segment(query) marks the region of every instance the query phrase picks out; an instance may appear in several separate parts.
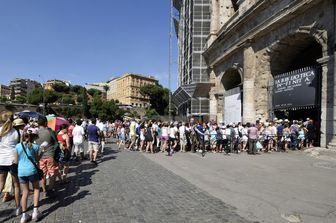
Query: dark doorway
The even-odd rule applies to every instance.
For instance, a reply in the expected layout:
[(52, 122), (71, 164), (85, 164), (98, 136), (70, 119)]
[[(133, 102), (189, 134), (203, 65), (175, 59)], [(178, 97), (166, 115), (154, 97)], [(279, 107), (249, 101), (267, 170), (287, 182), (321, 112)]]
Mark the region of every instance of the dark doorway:
[[(277, 45), (273, 47), (273, 52), (271, 56), (271, 71), (273, 76), (278, 75), (296, 70), (307, 67), (318, 67), (317, 59), (322, 58), (322, 49), (321, 45), (316, 42), (315, 39), (306, 34), (294, 34), (296, 35), (291, 35), (280, 41)], [(314, 106), (304, 108), (296, 109), (296, 108), (278, 111), (273, 111), (276, 118), (295, 120), (301, 120), (306, 121), (307, 118), (313, 119), (315, 125), (317, 129), (317, 137), (315, 146), (320, 146), (320, 134), (321, 112), (321, 87), (322, 79), (321, 72), (319, 72), (319, 76), (318, 91), (317, 95), (318, 99), (318, 103)]]

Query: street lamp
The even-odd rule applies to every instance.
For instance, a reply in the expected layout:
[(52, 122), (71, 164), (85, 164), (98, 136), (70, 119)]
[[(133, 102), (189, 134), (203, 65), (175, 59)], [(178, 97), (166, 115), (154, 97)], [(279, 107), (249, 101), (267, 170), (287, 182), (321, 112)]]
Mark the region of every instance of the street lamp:
[[(43, 115), (46, 115), (46, 108), (45, 97), (45, 93), (44, 84), (43, 82), (42, 84), (42, 102), (43, 106), (42, 107), (43, 111)], [(41, 79), (42, 79), (42, 80), (44, 83), (44, 78), (40, 75), (37, 76)]]

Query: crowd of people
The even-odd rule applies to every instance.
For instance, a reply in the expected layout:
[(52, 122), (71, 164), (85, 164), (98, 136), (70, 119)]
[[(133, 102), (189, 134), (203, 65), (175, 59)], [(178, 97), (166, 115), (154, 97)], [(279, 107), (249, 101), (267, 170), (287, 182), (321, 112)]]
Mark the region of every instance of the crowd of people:
[[(151, 120), (144, 121), (133, 119), (106, 122), (95, 119), (88, 120), (80, 119), (74, 121), (69, 119), (67, 124), (62, 124), (56, 129), (49, 128), (47, 118), (43, 116), (29, 119), (17, 116), (10, 112), (1, 112), (0, 121), (0, 191), (3, 195), (3, 202), (14, 198), (16, 207), (15, 215), (21, 215), (21, 223), (27, 222), (31, 220), (39, 220), (42, 216), (39, 210), (40, 193), (46, 198), (55, 194), (55, 183), (67, 184), (69, 169), (69, 161), (80, 163), (82, 159), (88, 159), (93, 165), (97, 165), (97, 157), (104, 155), (105, 142), (108, 137), (116, 138), (118, 149), (151, 153), (157, 153), (162, 152), (171, 157), (176, 152), (208, 152), (228, 154), (233, 153), (261, 154), (263, 152), (298, 150), (313, 146), (318, 133), (313, 121), (309, 118), (305, 121), (273, 119), (265, 122), (257, 121), (253, 123), (231, 123), (227, 124), (211, 122), (205, 123), (192, 121), (186, 122)], [(30, 189), (33, 189), (33, 215), (28, 214), (27, 202)], [(14, 189), (14, 197), (9, 193)]]
[[(69, 119), (69, 124), (60, 125), (56, 131), (48, 127), (48, 122), (46, 117), (42, 116), (35, 118), (21, 118), (16, 116), (11, 112), (5, 111), (0, 114), (0, 194), (4, 202), (14, 199), (16, 207), (15, 214), (17, 216), (21, 215), (21, 223), (27, 222), (31, 220), (39, 220), (42, 216), (39, 208), (40, 192), (44, 198), (56, 195), (55, 184), (58, 182), (65, 185), (68, 181), (67, 176), (69, 172), (69, 161), (79, 162), (83, 159), (88, 159), (95, 165), (97, 165), (97, 154), (104, 152), (104, 124), (95, 120), (89, 122), (85, 120), (78, 120), (75, 122)], [(32, 215), (28, 214), (28, 207), (27, 203), (29, 194), (32, 189), (33, 193), (33, 210)], [(84, 152), (84, 141), (88, 139), (88, 148)], [(10, 194), (14, 188), (14, 197)]]
[(133, 119), (117, 125), (113, 125), (112, 129), (117, 132), (119, 148), (123, 147), (129, 150), (137, 150), (141, 152), (155, 153), (159, 151), (164, 152), (169, 156), (178, 151), (185, 152), (189, 151), (194, 152), (202, 152), (225, 153), (225, 154), (246, 152), (249, 154), (257, 154), (260, 152), (273, 152), (271, 151), (286, 152), (289, 150), (301, 150), (307, 147), (312, 147), (316, 139), (317, 133), (317, 129), (312, 119), (307, 118), (306, 122), (295, 120), (291, 122), (287, 119), (283, 120), (279, 119), (275, 119), (271, 121), (261, 122), (259, 120), (254, 123), (229, 123), (229, 124), (210, 122), (206, 123), (194, 122), (163, 122), (154, 120), (144, 121), (137, 121)]

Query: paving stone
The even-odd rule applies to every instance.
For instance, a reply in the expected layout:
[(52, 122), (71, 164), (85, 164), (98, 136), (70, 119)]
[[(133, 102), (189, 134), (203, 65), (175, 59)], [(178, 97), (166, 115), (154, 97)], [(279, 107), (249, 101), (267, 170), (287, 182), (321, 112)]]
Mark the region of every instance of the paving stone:
[[(155, 223), (160, 222), (226, 222), (245, 223), (249, 222), (236, 214), (235, 208), (229, 206), (218, 199), (201, 190), (187, 181), (148, 159), (140, 153), (123, 151), (119, 152), (115, 148), (115, 144), (110, 144), (110, 148), (106, 149), (106, 154), (101, 162), (96, 166), (84, 160), (81, 164), (72, 164), (69, 176), (70, 184), (56, 186), (59, 192), (55, 198), (41, 199), (41, 210), (45, 217), (40, 222), (75, 222), (81, 223), (92, 222), (151, 222)], [(14, 209), (14, 202), (0, 203), (0, 222), (18, 222), (20, 218), (9, 215)], [(30, 196), (29, 204), (32, 205)]]

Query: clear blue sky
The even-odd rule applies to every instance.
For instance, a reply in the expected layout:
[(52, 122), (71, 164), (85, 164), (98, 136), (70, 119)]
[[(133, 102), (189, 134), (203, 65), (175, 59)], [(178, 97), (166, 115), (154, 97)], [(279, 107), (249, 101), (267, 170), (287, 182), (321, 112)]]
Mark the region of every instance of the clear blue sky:
[[(106, 81), (112, 77), (119, 76), (126, 72), (131, 72), (156, 76), (162, 85), (168, 87), (169, 24), (170, 0), (0, 0), (0, 84), (7, 84), (16, 77), (33, 79), (43, 82), (50, 79), (61, 79), (68, 80), (75, 84), (81, 84)], [(172, 90), (176, 89), (177, 71), (177, 50), (175, 34), (173, 32), (174, 42), (173, 63), (171, 85)]]

